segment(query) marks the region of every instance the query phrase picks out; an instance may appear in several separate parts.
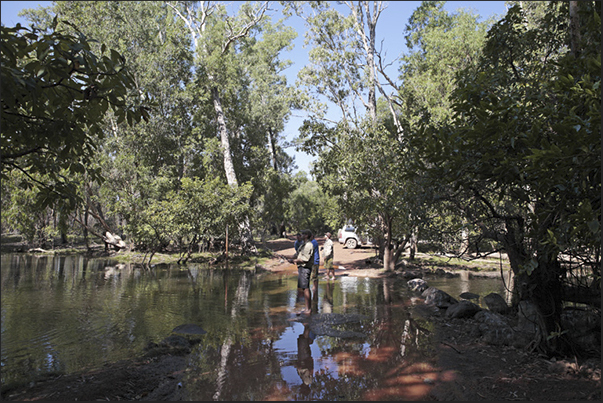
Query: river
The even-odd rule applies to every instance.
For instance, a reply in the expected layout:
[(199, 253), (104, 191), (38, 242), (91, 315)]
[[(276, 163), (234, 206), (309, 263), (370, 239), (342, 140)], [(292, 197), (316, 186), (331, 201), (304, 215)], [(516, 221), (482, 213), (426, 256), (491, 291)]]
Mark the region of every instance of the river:
[[(1, 353), (2, 385), (27, 382), (49, 373), (68, 373), (99, 367), (106, 363), (140, 356), (150, 342), (159, 343), (181, 324), (196, 323), (207, 332), (188, 357), (187, 389), (192, 400), (318, 400), (417, 399), (433, 374), (430, 322), (410, 318), (413, 296), (403, 279), (375, 279), (343, 276), (332, 282), (320, 281), (313, 311), (319, 314), (339, 314), (356, 320), (323, 328), (312, 327), (310, 321), (295, 314), (303, 306), (296, 289), (296, 276), (292, 275), (190, 264), (185, 266), (161, 264), (148, 268), (133, 264), (120, 264), (107, 259), (88, 259), (82, 256), (40, 256), (8, 253), (1, 256)], [(504, 284), (498, 279), (476, 279), (456, 277), (427, 279), (429, 283), (457, 297), (460, 292), (468, 291), (484, 296), (492, 292), (504, 293)]]

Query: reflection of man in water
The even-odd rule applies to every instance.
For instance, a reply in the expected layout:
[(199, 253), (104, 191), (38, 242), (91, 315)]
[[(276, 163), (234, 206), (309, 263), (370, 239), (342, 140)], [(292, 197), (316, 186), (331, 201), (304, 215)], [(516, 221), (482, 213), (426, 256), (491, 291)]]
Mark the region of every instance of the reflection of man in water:
[(297, 372), (303, 383), (300, 388), (300, 390), (304, 395), (308, 395), (310, 391), (310, 386), (313, 379), (313, 370), (314, 366), (313, 359), (311, 355), (311, 351), (310, 344), (312, 344), (314, 340), (314, 335), (310, 330), (308, 324), (304, 324), (304, 332), (298, 337), (297, 342), (298, 351)]
[(325, 287), (325, 293), (322, 300), (323, 304), (322, 309), (322, 313), (332, 313), (333, 311), (333, 292), (334, 284), (330, 282), (326, 282)]

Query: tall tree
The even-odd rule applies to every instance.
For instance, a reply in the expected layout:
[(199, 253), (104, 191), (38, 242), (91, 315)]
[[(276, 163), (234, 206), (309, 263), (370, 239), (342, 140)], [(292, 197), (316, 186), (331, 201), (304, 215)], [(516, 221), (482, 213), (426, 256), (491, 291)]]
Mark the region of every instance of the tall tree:
[[(509, 9), (506, 16), (491, 28), (478, 69), (465, 70), (458, 88), (453, 96), (454, 120), (440, 127), (433, 125), (414, 137), (415, 145), (430, 164), (428, 168), (433, 177), (454, 189), (465, 202), (462, 212), (484, 235), (504, 245), (514, 274), (514, 304), (525, 307), (532, 304), (538, 313), (541, 332), (534, 345), (548, 354), (570, 348), (564, 340), (560, 319), (564, 299), (600, 304), (600, 219), (601, 215), (600, 104), (600, 2), (582, 2), (580, 6), (580, 51), (571, 47), (570, 14), (567, 3), (545, 3), (519, 2)], [(570, 256), (581, 268), (592, 271), (591, 283), (576, 295), (566, 281), (574, 269), (563, 257)]]
[(184, 2), (174, 4), (168, 3), (186, 24), (189, 29), (197, 56), (198, 70), (198, 76), (206, 86), (214, 107), (223, 156), (224, 169), (228, 183), (233, 186), (238, 186), (238, 181), (233, 162), (230, 135), (226, 122), (226, 118), (223, 105), (223, 96), (220, 92), (231, 90), (228, 86), (228, 76), (234, 73), (232, 64), (238, 41), (248, 36), (251, 30), (260, 23), (268, 7), (268, 2), (252, 5), (248, 3), (243, 4), (237, 18), (232, 18), (227, 15), (224, 7), (207, 1), (194, 3)]
[[(194, 3), (180, 2), (169, 4), (186, 24), (192, 39), (196, 54), (195, 70), (199, 105), (211, 102), (216, 130), (219, 137), (224, 172), (227, 183), (235, 187), (241, 182), (264, 176), (258, 174), (267, 168), (264, 162), (264, 149), (268, 151), (274, 167), (279, 153), (278, 134), (289, 114), (289, 105), (292, 101), (284, 78), (280, 73), (289, 63), (279, 59), (279, 53), (289, 45), (295, 34), (280, 23), (272, 24), (268, 15), (269, 3), (240, 3), (235, 15), (231, 16), (224, 5), (211, 2)], [(242, 243), (245, 248), (252, 249), (251, 217), (240, 224)]]
[[(424, 3), (411, 17), (407, 36), (418, 35), (425, 39), (426, 47), (442, 47), (442, 52), (426, 61), (424, 55), (429, 49), (418, 49), (415, 42), (416, 55), (402, 60), (407, 69), (402, 80), (404, 87), (385, 73), (385, 61), (375, 45), (378, 20), (386, 8), (382, 2), (344, 2), (350, 12), (346, 17), (334, 7), (321, 3), (312, 7), (306, 19), (309, 28), (306, 40), (314, 46), (310, 53), (311, 63), (299, 73), (302, 81), (341, 110), (341, 119), (337, 123), (326, 120), (319, 109), (314, 111), (302, 129), (300, 139), (305, 150), (315, 153), (320, 157), (315, 169), (320, 182), (340, 196), (348, 214), (378, 225), (377, 238), (382, 240), (380, 249), (385, 269), (392, 270), (408, 241), (415, 239), (420, 221), (419, 217), (427, 212), (422, 206), (428, 201), (428, 188), (408, 163), (416, 157), (406, 138), (410, 130), (416, 130), (414, 114), (423, 109), (435, 107), (431, 103), (421, 102), (416, 106), (413, 80), (420, 81), (431, 73), (425, 71), (441, 67), (435, 62), (448, 63), (446, 80), (452, 81), (454, 69), (464, 67), (467, 63), (457, 48), (465, 49), (464, 39), (484, 36), (485, 29), (478, 26), (475, 16), (466, 13), (448, 14), (442, 10), (443, 4)], [(452, 83), (442, 91), (435, 91), (426, 85), (430, 97), (440, 100), (451, 92)], [(366, 114), (359, 114), (355, 104), (363, 105)], [(442, 54), (458, 54), (453, 59), (443, 59)], [(390, 90), (379, 83), (383, 80), (389, 84)], [(362, 177), (367, 170), (373, 174)], [(372, 211), (372, 217), (367, 216), (366, 211)]]

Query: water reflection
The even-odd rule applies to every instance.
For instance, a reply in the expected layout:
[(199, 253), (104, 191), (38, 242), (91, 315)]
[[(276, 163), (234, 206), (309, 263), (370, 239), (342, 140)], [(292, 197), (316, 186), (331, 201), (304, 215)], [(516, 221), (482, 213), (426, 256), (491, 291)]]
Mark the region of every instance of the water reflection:
[(311, 333), (309, 325), (305, 323), (303, 333), (298, 336), (297, 343), (297, 373), (302, 381), (302, 385), (300, 389), (302, 395), (307, 396), (310, 392), (310, 387), (312, 383), (314, 372), (314, 363), (310, 346), (314, 341), (315, 335)]
[[(1, 256), (2, 324), (2, 384), (33, 379), (40, 374), (51, 372), (71, 372), (100, 366), (104, 363), (140, 356), (149, 342), (161, 342), (176, 326), (186, 323), (198, 324), (207, 331), (188, 358), (186, 389), (190, 400), (322, 400), (415, 399), (428, 391), (425, 378), (439, 376), (431, 363), (433, 355), (429, 323), (409, 315), (409, 296), (405, 280), (341, 277), (336, 281), (319, 281), (313, 307), (318, 314), (366, 316), (366, 320), (335, 325), (333, 329), (350, 337), (335, 337), (313, 332), (310, 319), (296, 316), (301, 303), (297, 301), (297, 275), (281, 275), (193, 265), (156, 265), (149, 269), (133, 264), (118, 264), (111, 260), (7, 254)], [(497, 285), (492, 282), (486, 288), (494, 290)], [(472, 279), (468, 290), (474, 292)], [(457, 279), (448, 279), (451, 286)]]

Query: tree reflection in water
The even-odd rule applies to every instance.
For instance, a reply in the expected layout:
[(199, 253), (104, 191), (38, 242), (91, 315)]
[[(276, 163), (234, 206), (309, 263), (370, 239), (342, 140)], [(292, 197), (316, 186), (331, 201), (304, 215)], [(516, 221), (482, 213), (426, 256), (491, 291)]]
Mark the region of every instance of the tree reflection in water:
[[(431, 382), (424, 379), (436, 380), (439, 374), (432, 361), (430, 324), (411, 318), (406, 293), (393, 279), (367, 280), (369, 295), (346, 295), (347, 305), (345, 310), (369, 316), (370, 320), (354, 326), (366, 334), (366, 338), (341, 338), (312, 334), (308, 319), (296, 319), (293, 306), (287, 309), (271, 308), (265, 303), (261, 322), (267, 326), (259, 325), (250, 330), (247, 338), (232, 343), (221, 400), (347, 400), (418, 399), (428, 394)], [(212, 363), (223, 369), (220, 353), (206, 351), (199, 356), (206, 376), (190, 376), (187, 386), (192, 400), (211, 400), (212, 378), (217, 371), (211, 370)], [(339, 303), (344, 299), (336, 285), (325, 283), (318, 289), (322, 300), (319, 306), (342, 312), (343, 308)], [(366, 287), (356, 286), (348, 288), (366, 293)], [(218, 370), (218, 381), (223, 382), (222, 371)]]
[[(310, 319), (297, 317), (296, 276), (243, 270), (235, 267), (219, 268), (196, 265), (156, 265), (148, 269), (139, 265), (76, 257), (41, 257), (6, 254), (1, 256), (2, 322), (2, 382), (28, 382), (51, 371), (71, 372), (101, 366), (105, 363), (140, 356), (149, 342), (160, 342), (177, 326), (188, 323), (198, 324), (208, 332), (188, 357), (184, 384), (190, 400), (326, 400), (417, 399), (427, 393), (431, 384), (438, 381), (438, 371), (434, 368), (430, 323), (410, 314), (411, 295), (403, 279), (338, 278), (335, 282), (320, 281), (315, 308), (319, 315), (369, 318), (358, 322), (334, 322), (333, 333), (323, 333), (315, 329), (316, 337), (305, 337)], [(483, 293), (497, 292), (498, 281), (484, 285)], [(483, 283), (472, 282), (472, 287)]]

